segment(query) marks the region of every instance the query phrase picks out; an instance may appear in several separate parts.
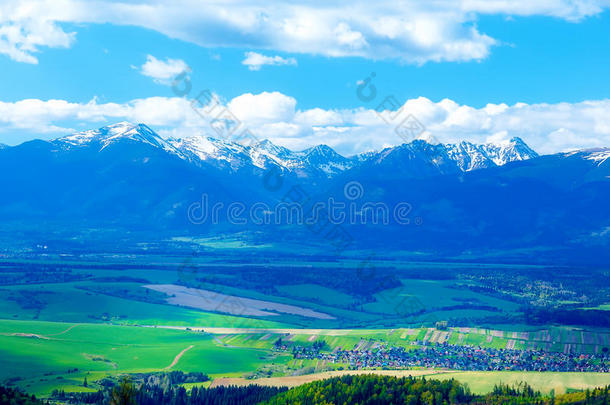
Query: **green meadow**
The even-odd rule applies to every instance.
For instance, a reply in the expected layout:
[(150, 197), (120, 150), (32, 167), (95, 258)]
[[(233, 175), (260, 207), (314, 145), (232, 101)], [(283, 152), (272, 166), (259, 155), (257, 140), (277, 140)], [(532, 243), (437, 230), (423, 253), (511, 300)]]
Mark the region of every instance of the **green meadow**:
[[(256, 348), (225, 346), (206, 333), (156, 328), (92, 324), (75, 324), (22, 321), (0, 321), (0, 357), (4, 366), (0, 369), (0, 380), (19, 378), (18, 385), (32, 392), (46, 394), (51, 388), (80, 381), (89, 374), (96, 376), (149, 372), (169, 370), (202, 371), (211, 375), (242, 375), (259, 367), (269, 360), (270, 353)], [(176, 357), (189, 346), (174, 366), (170, 367)], [(68, 371), (78, 369), (74, 374)]]
[[(362, 293), (372, 283), (354, 278), (348, 271), (356, 271), (361, 260), (347, 259), (340, 263), (321, 261), (313, 263), (295, 261), (282, 257), (257, 264), (235, 264), (235, 257), (202, 256), (187, 262), (182, 257), (113, 255), (92, 261), (54, 259), (5, 263), (3, 276), (5, 281), (0, 288), (0, 383), (15, 385), (35, 394), (46, 396), (59, 387), (67, 391), (96, 391), (102, 378), (125, 374), (174, 371), (201, 372), (218, 381), (222, 378), (243, 378), (247, 382), (262, 378), (276, 378), (337, 372), (348, 366), (314, 359), (294, 359), (290, 353), (274, 351), (274, 344), (279, 338), (304, 347), (323, 340), (329, 350), (344, 349), (372, 350), (384, 344), (412, 349), (421, 344), (447, 343), (495, 348), (536, 349), (593, 354), (610, 345), (608, 330), (552, 325), (533, 326), (511, 321), (518, 318), (520, 304), (503, 296), (483, 294), (474, 279), (462, 280), (444, 277), (449, 273), (466, 269), (473, 265), (438, 263), (414, 264), (381, 260), (376, 263), (380, 268), (409, 273), (431, 271), (436, 275), (431, 279), (399, 277), (391, 288), (384, 286)], [(517, 382), (522, 379), (540, 389), (579, 389), (610, 383), (606, 375), (591, 373), (555, 373), (461, 372), (445, 370), (432, 378), (454, 377), (469, 384), (476, 392), (487, 392), (495, 384)], [(172, 304), (172, 293), (165, 294), (145, 287), (152, 284), (170, 284), (199, 289), (191, 306)], [(211, 310), (197, 309), (197, 302), (207, 298), (202, 289), (230, 296), (232, 305), (223, 305)], [(256, 299), (270, 314), (259, 317), (244, 317), (239, 306)], [(321, 319), (280, 311), (282, 304), (324, 314), (330, 319)], [(438, 326), (435, 321), (446, 321), (450, 327)], [(409, 304), (406, 314), (397, 308)], [(476, 265), (476, 269), (488, 270), (486, 265)], [(87, 377), (88, 387), (82, 385)]]
[[(279, 353), (271, 349), (279, 338), (303, 345), (311, 345), (315, 341), (324, 340), (331, 351), (336, 348), (370, 350), (380, 343), (385, 343), (412, 348), (412, 342), (418, 340), (439, 341), (448, 337), (450, 332), (427, 328), (405, 329), (336, 330), (270, 329), (253, 330), (246, 332), (209, 328), (209, 332), (179, 327), (134, 326), (124, 325), (7, 320), (1, 320), (0, 325), (0, 356), (3, 366), (0, 370), (0, 380), (8, 381), (30, 392), (45, 396), (58, 387), (68, 391), (96, 390), (95, 381), (105, 377), (133, 373), (159, 372), (172, 370), (204, 372), (214, 379), (224, 377), (240, 377), (244, 378), (279, 377), (340, 370), (341, 364), (325, 364), (318, 360), (294, 359), (287, 353)], [(554, 389), (557, 393), (602, 385), (610, 383), (610, 374), (597, 373), (470, 372), (444, 371), (429, 377), (436, 378), (454, 378), (467, 383), (476, 392), (487, 392), (497, 383), (514, 383), (525, 381), (546, 392)], [(452, 330), (456, 342), (499, 348), (504, 343), (496, 344), (489, 337), (502, 332), (482, 329), (474, 329), (467, 331)], [(86, 389), (82, 384), (85, 376), (90, 383)]]

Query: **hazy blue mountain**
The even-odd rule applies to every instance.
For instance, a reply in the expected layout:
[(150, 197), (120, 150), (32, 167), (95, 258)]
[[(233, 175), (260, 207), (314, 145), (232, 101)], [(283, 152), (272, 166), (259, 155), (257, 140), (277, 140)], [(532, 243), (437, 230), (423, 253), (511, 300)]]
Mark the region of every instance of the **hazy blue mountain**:
[(299, 152), (294, 152), (265, 140), (253, 145), (249, 145), (200, 136), (194, 136), (189, 138), (179, 139), (169, 139), (168, 142), (195, 164), (199, 165), (203, 163), (212, 165), (232, 173), (240, 172), (261, 173), (265, 170), (273, 168), (300, 178), (327, 178), (352, 166), (352, 161), (341, 156), (325, 145), (321, 145)]
[(3, 176), (2, 185), (4, 192), (0, 197), (0, 216), (6, 220), (62, 218), (94, 223), (101, 220), (105, 223), (150, 225), (157, 223), (183, 225), (187, 221), (185, 213), (191, 203), (200, 200), (202, 193), (207, 193), (212, 203), (216, 201), (226, 202), (235, 201), (253, 202), (261, 200), (258, 183), (254, 186), (248, 177), (238, 178), (227, 177), (226, 173), (214, 167), (193, 165), (183, 153), (143, 125), (118, 124), (93, 131), (88, 131), (51, 141), (36, 140), (0, 151), (0, 170), (8, 175)]
[[(360, 169), (335, 179), (324, 195), (334, 195), (338, 202), (349, 204), (353, 201), (343, 196), (343, 188), (347, 181), (359, 181), (365, 194), (357, 202), (378, 201), (392, 207), (402, 202), (410, 204), (412, 210), (409, 216), (412, 223), (406, 226), (358, 225), (350, 227), (356, 239), (371, 244), (378, 240), (402, 250), (429, 249), (444, 247), (461, 251), (522, 248), (530, 252), (560, 247), (576, 251), (582, 247), (605, 249), (610, 245), (610, 149), (600, 149), (550, 155), (508, 163), (502, 166), (460, 173), (448, 168), (444, 155), (436, 150), (439, 157), (437, 169), (444, 170), (446, 174), (414, 177), (406, 177), (403, 171), (386, 169), (382, 176), (377, 172)], [(422, 225), (414, 224), (417, 219)]]
[(504, 165), (509, 162), (529, 159), (539, 156), (518, 137), (498, 144), (477, 145), (469, 142), (462, 142), (458, 144), (434, 145), (420, 140), (375, 152), (369, 152), (348, 158), (342, 156), (327, 145), (320, 145), (301, 151), (294, 152), (265, 140), (253, 145), (248, 145), (201, 136), (194, 136), (182, 139), (169, 139), (168, 142), (195, 164), (207, 163), (232, 172), (244, 171), (257, 174), (272, 167), (298, 178), (310, 179), (330, 178), (356, 167), (364, 166), (366, 171), (377, 166), (382, 173), (385, 168), (391, 171), (398, 170), (403, 174), (414, 177), (459, 172)]
[(359, 155), (356, 159), (364, 172), (374, 172), (381, 176), (398, 174), (402, 176), (413, 177), (422, 177), (443, 174), (454, 174), (504, 165), (511, 162), (525, 160), (537, 157), (537, 153), (530, 148), (519, 138), (512, 138), (511, 140), (496, 144), (487, 144), (479, 145), (464, 141), (457, 144), (432, 144), (422, 140), (417, 140), (381, 151)]
[(373, 173), (379, 176), (395, 175), (416, 178), (442, 174), (455, 174), (462, 173), (455, 161), (451, 158), (445, 145), (440, 144), (434, 145), (422, 140), (416, 140), (410, 143), (386, 149), (375, 154), (363, 162), (355, 169), (364, 175)]
[[(231, 223), (222, 215), (217, 222), (195, 226), (189, 222), (187, 212), (205, 194), (209, 204), (221, 203), (225, 209), (236, 201), (249, 207), (258, 201), (272, 206), (283, 198), (290, 185), (297, 184), (307, 189), (312, 200), (325, 202), (330, 197), (347, 204), (383, 203), (391, 209), (401, 203), (410, 205), (409, 224), (346, 223), (345, 227), (360, 247), (406, 250), (467, 252), (475, 250), (522, 249), (529, 251), (556, 249), (604, 249), (610, 245), (610, 148), (539, 156), (517, 137), (500, 145), (476, 145), (464, 142), (454, 145), (433, 144), (417, 141), (350, 158), (343, 157), (324, 144), (297, 153), (267, 141), (250, 146), (204, 137), (164, 140), (147, 126), (121, 123), (94, 130), (82, 132), (50, 141), (33, 141), (0, 150), (0, 170), (5, 174), (0, 182), (0, 220), (35, 228), (43, 221), (56, 221), (58, 228), (122, 226), (126, 228), (147, 228), (161, 230), (159, 235), (214, 234), (223, 231), (256, 233), (260, 240), (317, 239), (301, 224), (281, 224), (277, 226)], [(344, 185), (354, 181), (361, 183), (363, 194), (354, 200), (345, 196)], [(282, 174), (283, 181), (275, 188), (267, 186), (267, 176), (273, 172)]]
[(317, 145), (317, 146), (310, 148), (296, 154), (301, 162), (303, 162), (301, 166), (304, 168), (314, 168), (321, 171), (330, 177), (354, 167), (354, 162), (351, 160), (342, 156), (326, 145)]
[(235, 174), (261, 175), (266, 170), (274, 168), (288, 175), (303, 179), (318, 179), (330, 178), (354, 168), (361, 167), (366, 170), (399, 172), (403, 175), (413, 177), (453, 173), (497, 166), (513, 161), (529, 159), (538, 156), (521, 139), (516, 138), (498, 145), (492, 144), (478, 145), (466, 142), (454, 145), (433, 145), (420, 140), (375, 152), (370, 152), (350, 158), (343, 157), (327, 145), (320, 145), (301, 151), (295, 152), (264, 139), (253, 146), (204, 136), (193, 136), (180, 139), (172, 138), (165, 140), (144, 124), (133, 124), (122, 122), (98, 129), (81, 132), (57, 139), (51, 142), (65, 150), (76, 150), (84, 148), (91, 148), (101, 151), (111, 145), (128, 140), (151, 146), (199, 167), (214, 167), (224, 172)]

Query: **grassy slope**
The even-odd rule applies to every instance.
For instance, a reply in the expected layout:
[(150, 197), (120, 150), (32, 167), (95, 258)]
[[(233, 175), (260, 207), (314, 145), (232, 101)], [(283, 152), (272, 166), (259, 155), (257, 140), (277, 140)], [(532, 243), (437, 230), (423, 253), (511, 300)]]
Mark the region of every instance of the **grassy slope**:
[[(395, 290), (387, 290), (377, 295), (378, 301), (366, 304), (361, 308), (348, 310), (340, 307), (352, 303), (356, 297), (314, 284), (278, 286), (279, 294), (269, 295), (237, 287), (240, 283), (231, 272), (229, 266), (226, 273), (217, 273), (218, 279), (225, 279), (235, 286), (210, 285), (213, 289), (229, 294), (302, 306), (337, 316), (337, 321), (323, 321), (285, 315), (274, 317), (273, 321), (307, 327), (339, 328), (344, 327), (393, 327), (404, 322), (419, 325), (424, 320), (479, 318), (497, 315), (497, 312), (464, 309), (458, 310), (439, 310), (439, 307), (457, 305), (463, 302), (455, 299), (468, 299), (472, 303), (491, 306), (510, 313), (516, 304), (468, 291), (449, 288), (451, 281), (403, 280), (405, 285)], [(55, 284), (4, 286), (0, 291), (0, 310), (5, 318), (76, 322), (89, 322), (92, 316), (99, 317), (106, 313), (113, 317), (122, 317), (122, 322), (183, 325), (196, 324), (203, 318), (198, 311), (164, 305), (146, 303), (87, 292), (76, 287), (104, 284), (95, 281), (81, 281)], [(184, 277), (192, 279), (189, 266), (184, 267), (184, 260), (168, 257), (157, 257), (159, 264), (168, 265), (168, 269), (124, 269), (120, 259), (104, 259), (105, 268), (71, 268), (73, 274), (96, 278), (103, 277), (130, 277), (145, 280), (149, 283), (175, 283)], [(40, 293), (39, 298), (47, 305), (40, 310), (20, 307), (15, 301), (8, 299), (10, 293), (21, 290), (36, 291)], [(396, 311), (397, 301), (401, 302), (405, 297), (417, 299), (428, 310), (436, 309), (432, 314), (416, 315), (406, 320)], [(132, 282), (111, 282), (112, 286), (123, 288), (140, 288)], [(342, 266), (357, 267), (360, 262), (345, 261)], [(315, 263), (320, 267), (338, 264), (337, 263)], [(454, 265), (443, 264), (449, 269)], [(213, 262), (214, 267), (220, 262)], [(146, 262), (141, 265), (155, 263)]]
[[(162, 370), (170, 364), (176, 355), (190, 345), (195, 347), (184, 354), (174, 369), (205, 372), (212, 375), (239, 377), (254, 370), (271, 366), (272, 375), (277, 375), (282, 365), (293, 368), (320, 367), (317, 361), (292, 360), (289, 356), (270, 357), (269, 349), (280, 334), (260, 333), (253, 337), (243, 334), (216, 336), (222, 344), (208, 335), (185, 331), (108, 325), (99, 323), (103, 314), (113, 323), (146, 325), (213, 326), (287, 328), (305, 324), (312, 327), (342, 327), (342, 322), (321, 324), (309, 323), (298, 317), (277, 316), (273, 321), (262, 320), (253, 322), (246, 318), (203, 312), (185, 308), (137, 301), (84, 291), (76, 287), (99, 284), (96, 280), (56, 284), (4, 286), (0, 290), (0, 314), (19, 321), (0, 321), (0, 379), (16, 376), (26, 377), (18, 384), (35, 393), (47, 393), (59, 385), (69, 390), (88, 390), (81, 385), (85, 375), (90, 382), (112, 373)], [(455, 305), (462, 302), (453, 298), (466, 299), (512, 312), (515, 304), (468, 291), (450, 288), (447, 281), (404, 280), (404, 287), (378, 295), (378, 302), (364, 305), (365, 309), (376, 314), (331, 307), (336, 302), (349, 303), (354, 297), (315, 285), (282, 286), (280, 292), (291, 297), (271, 297), (259, 292), (233, 287), (222, 287), (223, 292), (260, 299), (268, 299), (315, 309), (359, 322), (364, 328), (380, 328), (387, 324), (388, 329), (369, 330), (302, 332), (294, 329), (292, 340), (304, 344), (324, 338), (331, 347), (353, 348), (364, 339), (369, 347), (380, 340), (411, 348), (411, 341), (440, 337), (424, 329), (389, 329), (396, 324), (395, 304), (386, 298), (417, 297), (426, 308)], [(485, 373), (460, 373), (454, 374), (481, 392), (486, 391), (497, 382), (510, 382), (513, 375), (533, 381), (541, 387), (563, 387), (578, 388), (587, 384), (596, 385), (609, 383), (607, 376), (585, 373), (576, 375), (551, 373)], [(179, 276), (179, 271), (138, 269), (126, 271), (118, 270), (78, 269), (74, 272), (91, 273), (98, 277), (117, 277), (127, 275), (148, 280), (153, 283), (174, 283)], [(490, 331), (479, 330), (462, 334), (455, 332), (449, 336), (449, 343), (504, 347), (514, 337), (506, 332), (501, 336), (490, 336)], [(564, 342), (579, 342), (578, 350), (590, 352), (610, 343), (610, 335), (604, 334), (599, 344), (581, 345), (580, 333), (563, 328), (552, 328), (553, 344), (549, 343), (551, 350), (564, 350)], [(38, 295), (45, 304), (42, 309), (24, 308), (8, 296), (22, 290), (46, 292)], [(435, 311), (436, 319), (470, 316), (488, 316), (493, 312), (473, 310)], [(96, 323), (78, 326), (62, 334), (71, 324), (54, 321)], [(137, 283), (113, 283), (124, 288), (142, 289)], [(50, 339), (9, 335), (13, 333), (38, 334)], [(517, 340), (514, 348), (527, 348), (527, 340)], [(539, 349), (548, 344), (538, 338), (534, 343)], [(78, 368), (79, 372), (67, 373), (72, 368)], [(532, 342), (537, 333), (530, 332)]]
[[(22, 378), (18, 385), (36, 394), (46, 394), (59, 386), (67, 390), (80, 390), (95, 389), (91, 382), (108, 374), (160, 371), (166, 369), (180, 352), (192, 345), (172, 369), (186, 371), (202, 371), (214, 377), (241, 377), (256, 370), (263, 370), (275, 378), (305, 368), (321, 372), (326, 367), (316, 360), (294, 360), (288, 355), (273, 354), (270, 350), (278, 336), (306, 345), (323, 338), (332, 349), (339, 346), (350, 349), (363, 343), (369, 348), (377, 342), (384, 341), (411, 347), (410, 342), (432, 334), (429, 329), (361, 330), (329, 330), (307, 331), (295, 329), (289, 330), (290, 338), (284, 333), (261, 331), (257, 333), (228, 333), (219, 330), (215, 335), (181, 329), (175, 329), (97, 324), (76, 324), (35, 321), (20, 321), (0, 320), (0, 357), (4, 361), (0, 372), (0, 380), (17, 376)], [(558, 394), (568, 388), (578, 389), (606, 384), (610, 384), (610, 374), (584, 373), (467, 372), (450, 372), (434, 378), (454, 378), (467, 383), (477, 392), (487, 392), (498, 382), (510, 383), (524, 380), (545, 392), (553, 388)], [(471, 344), (486, 343), (486, 330), (477, 330), (465, 335), (465, 341)], [(91, 383), (89, 389), (81, 386), (85, 375)], [(78, 367), (77, 373), (68, 371)], [(419, 374), (430, 371), (412, 371)], [(302, 381), (311, 380), (311, 376)]]
[[(268, 353), (254, 348), (235, 348), (221, 345), (208, 334), (178, 330), (93, 324), (79, 325), (62, 334), (57, 334), (68, 329), (70, 324), (38, 322), (0, 321), (0, 356), (3, 360), (3, 366), (0, 370), (0, 380), (17, 376), (26, 379), (18, 384), (35, 393), (45, 393), (63, 381), (56, 379), (60, 377), (81, 382), (88, 371), (98, 376), (108, 372), (112, 374), (121, 373), (159, 371), (168, 367), (179, 353), (191, 345), (195, 346), (183, 354), (175, 368), (185, 371), (202, 371), (209, 374), (240, 375), (257, 368), (268, 360)], [(39, 337), (12, 335), (13, 333), (35, 334)], [(78, 373), (67, 373), (72, 368), (79, 368)]]
[[(76, 287), (90, 285), (90, 282), (77, 283), (47, 284), (29, 286), (25, 285), (4, 287), (0, 293), (0, 312), (5, 317), (10, 317), (14, 319), (34, 319), (55, 322), (94, 322), (105, 314), (115, 322), (127, 324), (168, 325), (194, 326), (199, 325), (213, 326), (236, 325), (247, 325), (249, 321), (245, 318), (221, 314), (210, 313), (181, 307), (137, 301), (113, 296), (85, 291)], [(20, 308), (15, 302), (9, 299), (11, 291), (25, 291), (39, 292), (40, 298), (45, 301), (45, 306), (41, 310)], [(287, 324), (269, 320), (256, 320), (256, 324), (260, 327), (283, 327)], [(143, 288), (129, 283), (124, 283), (125, 288)]]

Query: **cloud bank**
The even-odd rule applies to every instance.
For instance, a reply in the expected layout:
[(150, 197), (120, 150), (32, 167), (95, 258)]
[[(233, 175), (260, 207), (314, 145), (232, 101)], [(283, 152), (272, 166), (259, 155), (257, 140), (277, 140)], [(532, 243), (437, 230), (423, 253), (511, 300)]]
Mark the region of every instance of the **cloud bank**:
[(105, 23), (136, 26), (157, 31), (169, 37), (191, 42), (206, 47), (233, 47), (337, 57), (354, 56), (372, 59), (394, 59), (409, 63), (421, 64), (427, 62), (480, 60), (486, 58), (497, 41), (479, 30), (476, 24), (479, 15), (527, 16), (549, 16), (575, 22), (600, 13), (610, 6), (610, 0), (548, 0), (542, 1), (520, 0), (439, 0), (428, 2), (413, 0), (381, 0), (374, 2), (362, 0), (330, 0), (323, 3), (298, 0), (282, 0), (271, 2), (244, 0), (234, 0), (223, 2), (203, 2), (196, 0), (176, 0), (172, 1), (146, 0), (133, 1), (123, 0), (3, 0), (0, 4), (0, 52), (19, 62), (36, 63), (35, 53), (43, 47), (69, 47), (75, 39), (74, 33), (67, 32), (62, 28), (61, 23)]
[[(446, 99), (436, 102), (423, 97), (407, 100), (402, 106), (390, 111), (397, 121), (388, 123), (381, 118), (374, 105), (369, 108), (326, 110), (319, 108), (300, 110), (294, 98), (278, 92), (264, 92), (259, 94), (243, 94), (221, 105), (241, 121), (238, 132), (248, 129), (260, 139), (269, 139), (275, 143), (297, 150), (320, 144), (326, 144), (347, 155), (400, 144), (404, 142), (394, 131), (402, 116), (413, 115), (425, 126), (426, 131), (421, 137), (433, 137), (441, 142), (457, 142), (464, 140), (475, 142), (497, 142), (515, 136), (521, 137), (540, 153), (552, 153), (583, 148), (610, 146), (610, 99), (576, 103), (536, 104), (490, 104), (482, 108), (475, 108)], [(36, 137), (47, 139), (57, 137), (79, 130), (93, 128), (124, 120), (149, 124), (164, 137), (182, 137), (196, 135), (220, 137), (209, 124), (215, 117), (205, 105), (196, 104), (194, 109), (189, 99), (174, 97), (149, 97), (122, 103), (99, 103), (94, 99), (87, 103), (73, 103), (63, 100), (48, 100), (28, 99), (15, 102), (0, 102), (0, 139), (21, 134), (21, 138), (11, 143), (16, 143)]]

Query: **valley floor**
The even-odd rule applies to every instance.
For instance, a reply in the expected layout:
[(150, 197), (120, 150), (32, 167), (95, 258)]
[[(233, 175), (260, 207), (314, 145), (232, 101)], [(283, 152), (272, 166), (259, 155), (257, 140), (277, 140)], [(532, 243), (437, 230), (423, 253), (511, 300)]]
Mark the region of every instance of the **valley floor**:
[[(121, 254), (65, 257), (13, 258), (0, 260), (0, 385), (14, 386), (47, 398), (56, 389), (68, 392), (95, 392), (105, 383), (126, 374), (134, 376), (175, 372), (192, 373), (195, 379), (181, 380), (185, 387), (234, 384), (293, 385), (345, 373), (375, 373), (444, 379), (453, 378), (468, 383), (474, 392), (486, 393), (496, 384), (525, 381), (540, 391), (558, 393), (610, 384), (610, 364), (610, 330), (604, 322), (610, 322), (610, 312), (603, 309), (608, 303), (605, 273), (599, 269), (588, 270), (586, 280), (581, 269), (556, 269), (538, 265), (414, 262), (397, 258), (374, 260), (374, 269), (363, 276), (361, 258), (336, 260), (305, 258), (301, 260), (288, 253), (254, 258), (246, 263), (230, 254), (189, 256)], [(547, 281), (546, 276), (551, 273), (561, 280)]]
[[(487, 393), (496, 384), (526, 381), (536, 389), (546, 392), (553, 390), (558, 393), (610, 384), (610, 373), (471, 371), (419, 368), (395, 370), (382, 370), (378, 367), (361, 370), (348, 370), (349, 364), (333, 363), (314, 358), (296, 358), (287, 350), (278, 350), (278, 339), (299, 347), (310, 347), (317, 342), (324, 342), (326, 352), (331, 353), (339, 349), (373, 351), (385, 343), (410, 349), (418, 339), (427, 339), (428, 343), (446, 341), (455, 340), (465, 345), (477, 345), (490, 348), (506, 346), (505, 338), (489, 339), (498, 335), (513, 337), (513, 333), (483, 329), (451, 329), (443, 331), (430, 328), (361, 330), (274, 328), (256, 330), (231, 328), (149, 327), (85, 323), (73, 324), (55, 322), (0, 320), (0, 355), (3, 365), (0, 369), (0, 380), (39, 395), (48, 395), (55, 389), (60, 388), (66, 391), (96, 391), (99, 387), (96, 382), (108, 376), (115, 377), (123, 374), (164, 372), (178, 370), (186, 372), (203, 372), (211, 377), (213, 386), (252, 384), (280, 386), (293, 386), (335, 375), (371, 373), (404, 376), (408, 375), (439, 379), (453, 378), (469, 384), (474, 393)], [(82, 386), (85, 378), (89, 381), (88, 387)]]

